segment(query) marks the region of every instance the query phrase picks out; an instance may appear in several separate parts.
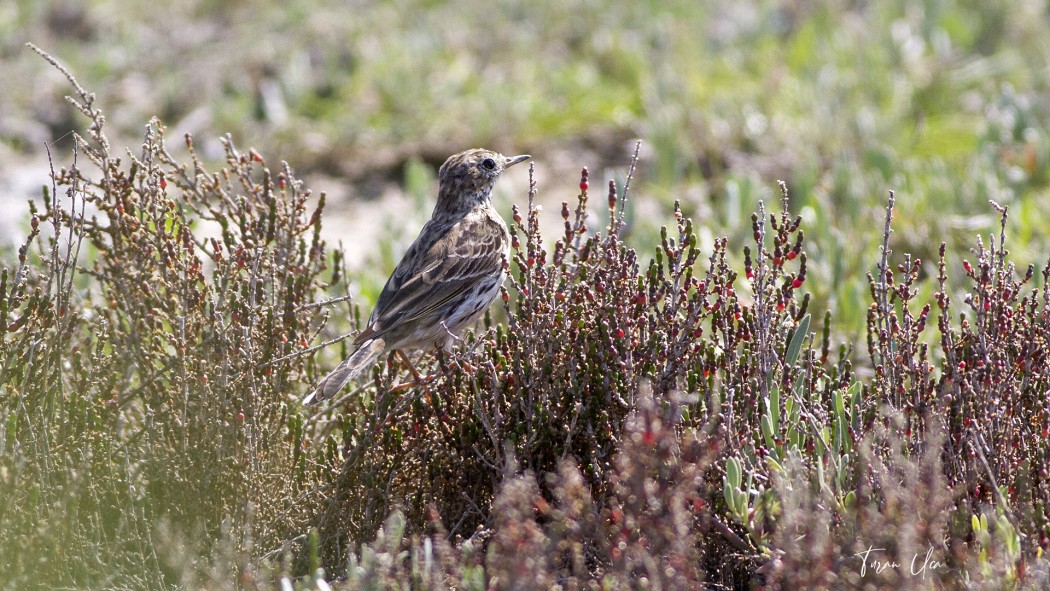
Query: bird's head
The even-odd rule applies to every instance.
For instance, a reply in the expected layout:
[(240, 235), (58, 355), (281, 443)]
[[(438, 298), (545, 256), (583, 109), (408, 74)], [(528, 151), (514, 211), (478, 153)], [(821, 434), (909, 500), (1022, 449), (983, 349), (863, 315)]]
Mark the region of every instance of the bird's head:
[(449, 213), (468, 210), (489, 199), (492, 187), (504, 170), (509, 167), (529, 159), (530, 155), (523, 155), (508, 157), (493, 151), (482, 149), (471, 149), (449, 157), (438, 171), (439, 187), (439, 195), (435, 214), (442, 212)]

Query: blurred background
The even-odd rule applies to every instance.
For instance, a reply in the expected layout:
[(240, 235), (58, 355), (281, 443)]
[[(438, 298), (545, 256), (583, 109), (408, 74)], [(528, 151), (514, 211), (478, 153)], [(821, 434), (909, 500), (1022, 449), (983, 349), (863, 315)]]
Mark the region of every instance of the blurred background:
[[(715, 237), (727, 235), (736, 254), (751, 239), (751, 216), (760, 198), (778, 208), (777, 179), (788, 183), (792, 211), (803, 215), (811, 290), (818, 310), (831, 307), (842, 334), (862, 334), (867, 286), (863, 278), (877, 260), (887, 191), (898, 192), (893, 250), (922, 257), (931, 276), (939, 242), (949, 242), (949, 264), (959, 268), (978, 234), (998, 233), (998, 215), (986, 204), (990, 198), (1010, 207), (1008, 232), (1015, 259), (1041, 265), (1047, 256), (1050, 156), (1050, 15), (1045, 0), (992, 2), (951, 0), (699, 2), (695, 1), (499, 0), (477, 3), (418, 0), (355, 1), (295, 0), (100, 1), (5, 0), (0, 9), (0, 244), (11, 245), (24, 233), (26, 203), (47, 181), (46, 142), (56, 142), (57, 165), (70, 162), (70, 130), (82, 131), (86, 120), (62, 101), (70, 90), (61, 75), (23, 45), (32, 41), (67, 65), (105, 111), (111, 143), (136, 150), (151, 115), (165, 122), (172, 151), (183, 155), (181, 137), (191, 132), (205, 158), (220, 158), (219, 137), (228, 132), (240, 148), (256, 147), (272, 164), (285, 159), (315, 193), (328, 193), (327, 237), (347, 248), (351, 264), (375, 291), (430, 213), (436, 188), (435, 169), (450, 154), (476, 145), (534, 156), (540, 203), (552, 238), (560, 227), (560, 201), (575, 201), (581, 166), (590, 167), (592, 209), (601, 223), (606, 181), (623, 182), (636, 139), (642, 140), (640, 169), (632, 187), (628, 241), (649, 251), (677, 199), (700, 226), (705, 249)], [(500, 184), (497, 204), (504, 216), (527, 200), (527, 170), (515, 170)]]

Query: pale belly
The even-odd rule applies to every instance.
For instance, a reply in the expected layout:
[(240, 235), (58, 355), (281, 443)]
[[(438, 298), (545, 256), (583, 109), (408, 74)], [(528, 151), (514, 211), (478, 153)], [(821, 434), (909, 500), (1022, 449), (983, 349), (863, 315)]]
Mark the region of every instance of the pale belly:
[(480, 318), (499, 294), (505, 276), (504, 272), (497, 277), (493, 277), (480, 283), (463, 302), (449, 317), (445, 324), (447, 332), (438, 338), (437, 347), (447, 348), (451, 346), (462, 331)]

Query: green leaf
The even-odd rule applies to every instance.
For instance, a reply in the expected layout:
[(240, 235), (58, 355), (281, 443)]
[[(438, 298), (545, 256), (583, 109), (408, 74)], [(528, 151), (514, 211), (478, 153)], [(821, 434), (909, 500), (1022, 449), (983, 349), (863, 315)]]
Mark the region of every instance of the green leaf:
[(841, 451), (845, 445), (846, 437), (846, 422), (843, 398), (841, 390), (836, 390), (833, 395), (834, 410), (835, 414), (834, 423), (834, 441), (833, 445), (835, 451)]
[(849, 468), (851, 461), (850, 455), (847, 453), (840, 458), (836, 476), (836, 485), (838, 490), (843, 490), (847, 481), (847, 477), (849, 472)]
[(768, 403), (768, 409), (771, 416), (771, 421), (773, 429), (773, 433), (779, 432), (780, 426), (780, 398), (779, 387), (774, 386), (770, 392)]
[(847, 390), (847, 392), (850, 396), (850, 415), (854, 432), (859, 433), (860, 430), (861, 382), (853, 382)]
[(403, 513), (398, 510), (394, 510), (390, 515), (386, 521), (384, 527), (387, 544), (387, 551), (394, 554), (400, 547), (404, 534), (406, 526), (406, 520)]
[(775, 459), (771, 456), (766, 456), (765, 460), (767, 465), (771, 472), (778, 473), (782, 473), (783, 469), (782, 465)]
[(726, 476), (727, 482), (735, 488), (740, 488), (742, 474), (741, 471), (741, 467), (738, 459), (734, 457), (731, 457), (727, 459)]
[(735, 508), (735, 503), (734, 490), (727, 478), (724, 483), (723, 490), (723, 496), (727, 506), (730, 510), (730, 511), (735, 513), (734, 506)]
[(799, 323), (792, 334), (787, 348), (786, 357), (786, 361), (788, 365), (792, 365), (797, 361), (799, 353), (807, 336), (811, 318), (810, 314), (806, 314)]
[(762, 415), (760, 422), (760, 426), (765, 443), (768, 448), (772, 450), (775, 446), (774, 443), (772, 425), (770, 417), (768, 413)]

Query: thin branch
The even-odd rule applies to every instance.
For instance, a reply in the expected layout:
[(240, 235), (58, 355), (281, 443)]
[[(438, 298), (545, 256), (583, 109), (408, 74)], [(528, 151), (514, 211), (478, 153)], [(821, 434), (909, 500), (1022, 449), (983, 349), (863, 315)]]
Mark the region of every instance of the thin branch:
[(615, 234), (618, 234), (624, 224), (624, 219), (630, 186), (633, 179), (640, 156), (640, 149), (643, 141), (637, 140), (625, 181), (622, 195), (619, 206), (619, 212), (616, 223)]
[(263, 369), (281, 362), (308, 354), (329, 346), (343, 341), (353, 336), (353, 333), (348, 333), (338, 337), (324, 342), (313, 347), (292, 353), (266, 362), (257, 366), (257, 369)]
[(347, 295), (323, 301), (306, 304), (295, 309), (296, 313), (297, 312), (330, 305), (353, 299), (354, 295)]

